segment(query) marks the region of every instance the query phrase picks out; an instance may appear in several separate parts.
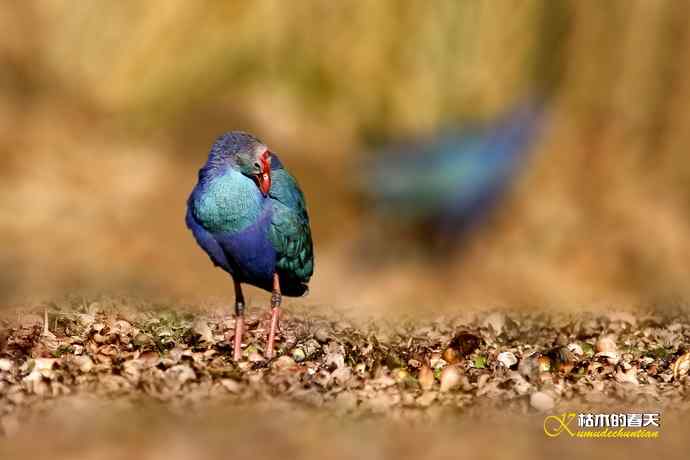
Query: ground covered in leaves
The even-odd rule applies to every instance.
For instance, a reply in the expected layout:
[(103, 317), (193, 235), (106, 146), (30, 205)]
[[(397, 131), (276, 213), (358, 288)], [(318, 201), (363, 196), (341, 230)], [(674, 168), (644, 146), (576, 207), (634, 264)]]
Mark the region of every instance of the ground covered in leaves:
[(287, 402), (343, 415), (389, 414), (398, 418), (433, 417), (442, 413), (476, 411), (491, 406), (526, 414), (612, 403), (628, 407), (687, 408), (690, 330), (690, 316), (686, 313), (655, 313), (564, 314), (487, 312), (424, 320), (369, 321), (319, 316), (313, 312), (289, 309), (283, 321), (277, 357), (268, 361), (263, 355), (268, 318), (248, 316), (243, 362), (233, 363), (231, 345), (234, 319), (225, 312), (211, 310), (197, 311), (94, 302), (49, 308), (49, 332), (44, 332), (42, 310), (22, 311), (4, 318), (0, 332), (0, 428), (7, 435), (20, 431), (23, 421), (51, 401), (80, 394), (109, 399), (125, 398), (186, 407), (216, 401), (247, 404)]

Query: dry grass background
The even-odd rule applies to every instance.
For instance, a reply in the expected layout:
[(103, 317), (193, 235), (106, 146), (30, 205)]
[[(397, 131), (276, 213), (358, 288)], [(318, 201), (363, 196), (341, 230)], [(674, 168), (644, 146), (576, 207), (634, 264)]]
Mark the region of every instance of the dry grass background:
[[(215, 296), (224, 300), (229, 290), (225, 275), (211, 268), (181, 224), (185, 200), (214, 135), (231, 128), (251, 129), (280, 151), (301, 180), (310, 202), (318, 255), (311, 302), (361, 308), (476, 305), (632, 305), (682, 302), (688, 293), (690, 140), (690, 68), (689, 3), (684, 1), (546, 2), (528, 0), (491, 2), (300, 2), (291, 6), (280, 2), (126, 2), (71, 5), (58, 1), (27, 2), (0, 7), (2, 29), (0, 93), (1, 209), (0, 291), (7, 304), (72, 292), (137, 292), (146, 296), (195, 301)], [(349, 187), (361, 160), (379, 142), (406, 133), (421, 133), (470, 117), (490, 117), (530, 91), (548, 94), (553, 117), (529, 169), (495, 218), (443, 267), (409, 258), (393, 265), (361, 267), (353, 241), (372, 221)]]
[[(685, 304), (690, 273), (690, 2), (683, 0), (576, 1), (500, 0), (487, 1), (200, 2), (171, 1), (71, 2), (39, 0), (32, 2), (7, 2), (0, 6), (0, 232), (0, 306), (30, 305), (71, 294), (130, 294), (177, 303), (230, 303), (230, 283), (195, 246), (183, 225), (184, 203), (212, 139), (227, 129), (252, 130), (279, 152), (301, 181), (309, 202), (317, 248), (317, 267), (308, 304), (351, 309), (357, 313), (438, 312), (487, 307), (576, 309)], [(358, 249), (371, 221), (366, 204), (351, 192), (351, 179), (374, 145), (405, 133), (423, 133), (469, 118), (489, 118), (531, 91), (548, 95), (552, 119), (528, 169), (493, 220), (443, 264), (406, 256), (394, 264), (364, 264)], [(245, 414), (200, 412), (202, 419), (137, 412), (120, 417), (112, 406), (101, 425), (88, 403), (76, 415), (67, 408), (45, 412), (74, 423), (40, 423), (1, 448), (9, 457), (127, 458), (135, 447), (143, 458), (222, 454), (247, 442), (260, 457), (286, 453), (322, 457), (322, 442), (334, 448), (334, 457), (353, 455), (411, 457), (452, 455), (476, 447), (477, 458), (540, 457), (582, 458), (594, 444), (544, 441), (539, 419), (473, 423), (454, 419), (427, 426), (369, 421), (326, 421), (314, 413), (282, 423), (284, 415)], [(608, 458), (661, 454), (684, 458), (683, 414), (669, 415), (663, 441), (644, 445), (622, 441), (597, 445)], [(118, 431), (108, 424), (124, 418), (141, 422)], [(265, 295), (252, 291), (254, 306), (267, 301)], [(499, 439), (505, 439), (505, 449), (487, 449)]]

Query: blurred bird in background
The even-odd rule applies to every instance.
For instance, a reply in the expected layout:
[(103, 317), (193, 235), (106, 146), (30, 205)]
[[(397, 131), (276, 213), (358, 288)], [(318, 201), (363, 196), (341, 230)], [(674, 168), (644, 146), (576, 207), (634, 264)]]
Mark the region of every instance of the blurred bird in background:
[(414, 233), (417, 240), (429, 242), (432, 247), (445, 247), (445, 243), (458, 243), (458, 237), (479, 226), (505, 195), (511, 183), (524, 167), (544, 122), (544, 111), (541, 105), (531, 101), (520, 104), (493, 120), (481, 123), (469, 123), (458, 129), (447, 129), (429, 137), (384, 148), (368, 168), (366, 179), (360, 183), (363, 193), (372, 204), (370, 208), (383, 224), (388, 240), (391, 232), (402, 234)]
[(218, 138), (211, 148), (207, 162), (199, 172), (199, 180), (188, 200), (186, 223), (199, 245), (209, 256), (212, 262), (230, 274), (234, 282), (236, 315), (233, 358), (240, 361), (244, 321), (245, 302), (240, 283), (247, 283), (271, 292), (271, 320), (265, 356), (272, 359), (280, 312), (281, 296), (303, 296), (307, 291), (307, 284), (313, 272), (313, 245), (304, 196), (296, 181), (283, 166), (278, 156), (252, 135), (241, 132), (230, 132)]

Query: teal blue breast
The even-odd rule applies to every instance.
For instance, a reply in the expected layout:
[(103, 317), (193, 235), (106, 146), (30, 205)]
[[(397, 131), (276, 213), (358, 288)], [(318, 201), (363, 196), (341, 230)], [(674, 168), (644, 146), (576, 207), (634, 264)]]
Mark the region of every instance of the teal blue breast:
[(229, 170), (224, 174), (214, 178), (204, 185), (202, 192), (196, 195), (194, 204), (196, 217), (206, 229), (212, 232), (223, 232), (234, 233), (244, 230), (256, 222), (261, 213), (263, 199), (256, 185), (251, 179), (236, 171)]

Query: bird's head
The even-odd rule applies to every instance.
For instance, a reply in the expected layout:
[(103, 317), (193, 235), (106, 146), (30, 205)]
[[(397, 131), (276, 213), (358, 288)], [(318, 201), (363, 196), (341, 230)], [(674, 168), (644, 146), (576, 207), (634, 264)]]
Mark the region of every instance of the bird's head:
[(272, 155), (267, 146), (251, 134), (236, 131), (223, 134), (214, 144), (211, 150), (211, 158), (229, 166), (255, 181), (259, 189), (264, 196), (268, 195), (271, 185), (271, 159)]

